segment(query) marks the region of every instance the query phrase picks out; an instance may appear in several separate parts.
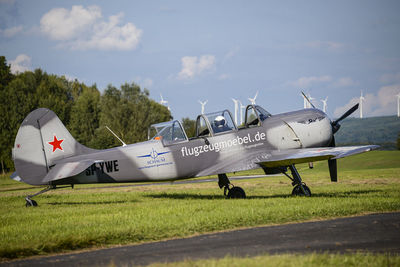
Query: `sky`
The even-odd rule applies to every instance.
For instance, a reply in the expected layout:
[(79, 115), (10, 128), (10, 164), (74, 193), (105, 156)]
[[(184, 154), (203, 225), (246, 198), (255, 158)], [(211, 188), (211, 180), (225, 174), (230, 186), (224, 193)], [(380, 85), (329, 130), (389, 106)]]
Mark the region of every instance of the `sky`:
[[(302, 91), (311, 96), (316, 107), (322, 109), (322, 99), (327, 98), (327, 114), (332, 118), (337, 118), (358, 101), (363, 92), (363, 117), (394, 115), (397, 113), (397, 95), (400, 91), (400, 1), (337, 0), (333, 1), (177, 1), (74, 1), (40, 0), (34, 1), (0, 0), (0, 55), (5, 56), (14, 73), (40, 68), (50, 74), (64, 75), (68, 79), (81, 81), (90, 86), (96, 84), (101, 93), (110, 84), (117, 87), (127, 82), (134, 82), (150, 91), (150, 97), (159, 102), (161, 93), (168, 104), (175, 119), (186, 117), (193, 119), (202, 111), (199, 101), (208, 101), (205, 107), (205, 113), (228, 109), (234, 114), (234, 98), (247, 105), (257, 93), (256, 103), (273, 114), (303, 109)], [(359, 116), (358, 110), (352, 116)]]

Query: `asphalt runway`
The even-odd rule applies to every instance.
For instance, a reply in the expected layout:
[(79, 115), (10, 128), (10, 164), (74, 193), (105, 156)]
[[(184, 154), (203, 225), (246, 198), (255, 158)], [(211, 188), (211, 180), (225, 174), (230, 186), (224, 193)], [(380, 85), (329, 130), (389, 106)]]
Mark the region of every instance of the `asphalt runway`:
[(73, 253), (27, 259), (0, 263), (1, 266), (109, 266), (113, 264), (117, 266), (145, 265), (157, 262), (173, 262), (189, 259), (221, 258), (227, 255), (244, 257), (265, 254), (298, 253), (302, 254), (316, 252), (342, 253), (363, 252), (400, 254), (400, 213), (384, 213), (322, 221), (253, 228), (202, 235), (186, 238), (128, 246), (124, 246), (78, 253)]

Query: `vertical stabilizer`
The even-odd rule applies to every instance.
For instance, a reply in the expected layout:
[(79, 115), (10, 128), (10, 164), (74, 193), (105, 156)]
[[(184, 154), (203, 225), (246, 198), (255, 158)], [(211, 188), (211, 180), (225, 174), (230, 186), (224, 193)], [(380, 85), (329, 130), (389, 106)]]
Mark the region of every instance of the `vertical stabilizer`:
[(58, 161), (65, 158), (81, 154), (86, 154), (95, 151), (82, 145), (75, 140), (54, 112), (45, 108), (40, 108), (33, 111), (25, 118), (18, 131), (13, 150), (13, 158), (16, 170), (18, 174), (24, 182), (34, 185), (44, 184), (41, 182), (52, 166)]

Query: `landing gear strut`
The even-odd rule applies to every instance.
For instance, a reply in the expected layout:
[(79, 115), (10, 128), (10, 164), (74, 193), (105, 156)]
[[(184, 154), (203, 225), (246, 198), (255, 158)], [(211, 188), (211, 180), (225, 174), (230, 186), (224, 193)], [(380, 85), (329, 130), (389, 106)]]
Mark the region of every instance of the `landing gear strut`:
[(230, 182), (226, 174), (218, 174), (218, 184), (221, 189), (224, 188), (224, 195), (228, 198), (246, 198), (246, 195), (244, 190), (240, 187), (235, 186), (232, 184)]
[[(50, 185), (48, 186), (42, 190), (32, 195), (27, 195), (29, 196), (25, 197), (26, 203), (25, 207), (34, 207), (38, 206), (37, 202), (34, 200), (32, 198), (38, 195), (42, 194), (46, 192), (54, 189), (58, 189), (68, 187), (70, 186), (58, 187), (55, 186), (57, 185)], [(73, 184), (71, 184), (72, 189), (73, 188)]]
[(303, 182), (302, 182), (301, 178), (294, 165), (294, 164), (288, 166), (291, 172), (292, 176), (291, 178), (286, 172), (283, 172), (283, 174), (287, 176), (292, 182), (292, 184), (294, 187), (292, 191), (292, 195), (301, 196), (311, 196), (311, 191), (307, 185)]

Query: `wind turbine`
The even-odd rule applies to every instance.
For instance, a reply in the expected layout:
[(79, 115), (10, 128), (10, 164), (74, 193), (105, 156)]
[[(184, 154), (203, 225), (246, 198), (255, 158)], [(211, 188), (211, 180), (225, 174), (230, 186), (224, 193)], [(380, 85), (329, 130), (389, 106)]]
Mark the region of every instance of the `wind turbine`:
[(363, 96), (362, 92), (361, 90), (361, 95), (359, 99), (360, 105), (360, 117), (362, 120), (363, 116), (363, 102), (365, 99)]
[(168, 101), (164, 100), (162, 95), (160, 92), (160, 95), (161, 99), (159, 103), (163, 105), (168, 103)]
[(237, 126), (237, 118), (238, 106), (238, 102), (239, 100), (232, 98), (233, 103), (234, 101), (235, 109), (235, 113), (234, 115), (235, 123)]
[(316, 107), (312, 104), (311, 100), (315, 99), (314, 98), (313, 99), (309, 93), (308, 96), (305, 95), (303, 91), (301, 93), (303, 97), (304, 101), (304, 109), (309, 108), (314, 108)]
[(308, 109), (309, 108), (313, 107), (312, 106), (312, 100), (316, 99), (314, 98), (309, 94), (308, 95), (309, 102), (307, 102)]
[(250, 104), (254, 105), (257, 103), (255, 102), (258, 95), (258, 91), (257, 91), (255, 96), (253, 97), (255, 98), (248, 98), (248, 100), (252, 103)]
[(208, 101), (209, 100), (207, 100), (203, 102), (199, 100), (198, 102), (201, 104), (201, 114), (204, 114), (204, 108)]
[(328, 97), (327, 97), (324, 99), (320, 101), (323, 103), (323, 112), (326, 113), (327, 109), (327, 103)]
[(247, 107), (241, 104), (243, 103), (239, 100), (240, 106), (240, 123), (242, 126), (243, 122), (243, 109), (244, 109)]
[(397, 98), (397, 114), (399, 118), (400, 116), (400, 92), (397, 96), (396, 94)]
[(159, 103), (163, 105), (166, 104), (168, 105), (166, 105), (169, 111), (170, 111), (170, 107), (169, 106), (168, 101), (164, 100), (162, 95), (160, 92), (160, 95), (161, 99)]

